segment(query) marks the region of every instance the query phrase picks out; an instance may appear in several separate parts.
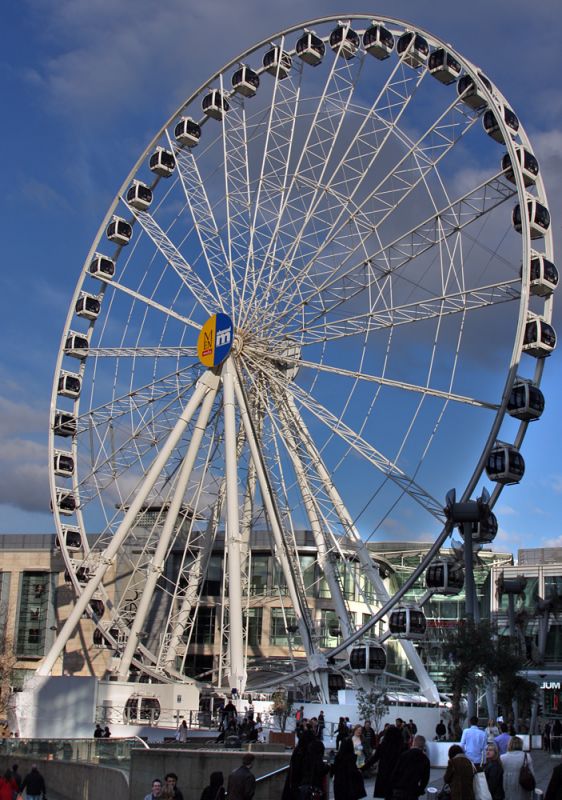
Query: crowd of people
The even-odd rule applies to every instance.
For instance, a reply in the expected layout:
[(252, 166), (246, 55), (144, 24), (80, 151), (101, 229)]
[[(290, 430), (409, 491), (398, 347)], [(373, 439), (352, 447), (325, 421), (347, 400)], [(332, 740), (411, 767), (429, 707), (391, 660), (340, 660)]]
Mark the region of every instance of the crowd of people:
[(426, 739), (417, 733), (417, 728), (411, 719), (408, 723), (398, 718), (395, 725), (387, 724), (379, 735), (368, 720), (363, 724), (352, 724), (348, 718), (340, 717), (336, 734), (336, 750), (326, 761), (323, 738), (325, 724), (323, 719), (298, 719), (296, 728), (298, 740), (292, 755), (281, 800), (327, 800), (329, 793), (329, 779), (333, 780), (333, 800), (358, 800), (366, 796), (365, 780), (376, 767), (375, 796), (397, 800), (415, 800), (424, 793), (430, 776), (430, 763), (425, 751)]
[[(224, 775), (222, 771), (215, 771), (210, 774), (209, 784), (203, 790), (200, 800), (224, 800), (228, 793), (228, 800), (252, 800), (255, 792), (255, 777), (252, 772), (252, 766), (256, 757), (251, 753), (244, 753), (239, 767), (230, 773), (226, 789), (224, 783)], [(183, 795), (177, 784), (178, 779), (176, 773), (168, 773), (163, 780), (156, 778), (152, 781), (151, 792), (145, 796), (143, 800), (183, 800)]]
[(38, 770), (37, 765), (33, 764), (30, 771), (23, 777), (19, 772), (18, 764), (14, 764), (11, 769), (6, 770), (0, 778), (0, 800), (14, 800), (14, 798), (22, 798), (24, 793), (28, 800), (42, 800), (46, 795), (46, 787), (44, 777)]

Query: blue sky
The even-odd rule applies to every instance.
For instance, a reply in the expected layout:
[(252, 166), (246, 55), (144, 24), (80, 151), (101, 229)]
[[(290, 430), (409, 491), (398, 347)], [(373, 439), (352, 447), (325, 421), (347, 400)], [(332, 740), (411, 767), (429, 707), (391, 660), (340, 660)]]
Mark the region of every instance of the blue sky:
[[(24, 0), (3, 5), (0, 79), (4, 110), (1, 130), (4, 180), (1, 199), (3, 226), (3, 267), (1, 277), (3, 355), (0, 362), (0, 532), (49, 532), (54, 530), (48, 507), (47, 450), (48, 411), (53, 372), (62, 329), (79, 270), (107, 208), (123, 178), (155, 132), (181, 101), (222, 65), (259, 40), (307, 18), (352, 11), (409, 20), (449, 42), (491, 76), (522, 119), (534, 145), (548, 189), (557, 252), (561, 247), (562, 201), (562, 56), (560, 52), (562, 21), (558, 2), (547, 0), (532, 7), (520, 0), (472, 3), (383, 1), (350, 9), (331, 1), (302, 3), (213, 2), (205, 4), (176, 0), (123, 0), (119, 5), (105, 0)], [(496, 544), (503, 549), (562, 543), (560, 512), (562, 485), (560, 397), (562, 384), (558, 352), (548, 362), (543, 387), (548, 406), (541, 420), (530, 427), (524, 448), (527, 470), (523, 483), (504, 492), (496, 509), (501, 529)], [(557, 303), (553, 323), (562, 331)]]

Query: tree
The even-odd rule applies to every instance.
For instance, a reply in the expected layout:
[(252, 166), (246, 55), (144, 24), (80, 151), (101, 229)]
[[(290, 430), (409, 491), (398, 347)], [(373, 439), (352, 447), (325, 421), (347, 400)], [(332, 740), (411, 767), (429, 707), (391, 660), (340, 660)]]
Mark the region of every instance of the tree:
[(515, 699), (523, 708), (529, 706), (536, 690), (535, 685), (519, 674), (524, 667), (524, 658), (518, 653), (513, 651), (509, 640), (505, 637), (499, 637), (487, 621), (476, 623), (467, 619), (452, 632), (446, 644), (451, 664), (448, 674), (451, 688), (452, 700), (451, 714), (454, 726), (460, 720), (462, 695), (470, 689), (482, 689), (492, 681), (496, 683), (499, 701), (504, 708), (510, 708)]
[(380, 724), (388, 709), (388, 700), (385, 692), (375, 686), (366, 691), (362, 688), (357, 691), (357, 703), (360, 719), (364, 721), (370, 719), (377, 733), (379, 730)]
[(286, 727), (286, 723), (292, 708), (292, 703), (288, 699), (285, 690), (280, 689), (272, 694), (273, 707), (272, 708), (272, 713), (278, 724), (281, 732), (284, 732)]

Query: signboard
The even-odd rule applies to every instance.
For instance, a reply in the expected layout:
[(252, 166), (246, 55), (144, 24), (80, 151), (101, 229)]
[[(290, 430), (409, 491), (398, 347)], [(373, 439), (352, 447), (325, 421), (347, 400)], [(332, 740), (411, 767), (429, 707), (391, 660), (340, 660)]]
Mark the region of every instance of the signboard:
[(233, 343), (233, 325), (232, 321), (228, 315), (221, 313), (217, 313), (212, 316), (206, 321), (201, 330), (198, 339), (197, 345), (198, 357), (202, 364), (207, 367), (215, 367), (224, 361), (229, 354)]

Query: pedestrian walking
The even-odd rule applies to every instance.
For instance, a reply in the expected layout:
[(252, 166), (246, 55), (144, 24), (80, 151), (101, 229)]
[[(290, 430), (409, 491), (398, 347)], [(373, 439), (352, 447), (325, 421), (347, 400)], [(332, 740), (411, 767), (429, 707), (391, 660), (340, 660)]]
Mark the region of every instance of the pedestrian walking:
[(472, 762), (466, 755), (460, 745), (454, 744), (448, 749), (448, 764), (443, 777), (444, 784), (450, 787), (451, 800), (474, 800), (473, 781), (475, 770)]
[(500, 722), (500, 732), (499, 736), (496, 736), (494, 741), (498, 747), (499, 752), (500, 756), (506, 753), (511, 737), (508, 732), (508, 725), (504, 722)]
[(12, 771), (8, 769), (5, 771), (4, 775), (0, 777), (0, 800), (14, 800), (17, 792), (17, 785), (15, 780), (14, 780)]
[(521, 785), (519, 781), (521, 769), (525, 761), (533, 774), (534, 773), (531, 755), (523, 752), (523, 740), (516, 736), (511, 739), (508, 748), (508, 752), (501, 756), (501, 762), (503, 769), (503, 786), (506, 798), (509, 800), (532, 800), (533, 795), (533, 791), (524, 789)]
[(22, 777), (20, 773), (19, 774), (18, 764), (14, 764), (12, 767), (12, 776), (16, 783), (18, 792), (21, 790), (21, 786), (23, 778)]
[(231, 773), (228, 780), (227, 795), (229, 800), (252, 800), (255, 792), (255, 777), (252, 773), (251, 770), (255, 757), (252, 753), (246, 753), (242, 759), (242, 765)]
[(411, 747), (400, 755), (390, 780), (391, 797), (395, 800), (418, 800), (418, 797), (424, 793), (430, 777), (430, 764), (429, 759), (425, 753), (426, 739), (421, 735), (414, 735)]
[(442, 719), (441, 718), (437, 725), (435, 730), (436, 736), (436, 741), (444, 741), (446, 737), (447, 733), (447, 729)]
[(26, 791), (27, 800), (41, 800), (46, 793), (46, 787), (44, 779), (40, 772), (38, 770), (36, 764), (32, 764), (31, 770), (23, 779), (21, 787), (21, 792)]
[(144, 800), (156, 800), (156, 798), (162, 799), (162, 782), (158, 777), (152, 780), (151, 791), (149, 794), (145, 795)]
[(374, 793), (374, 797), (385, 798), (390, 795), (390, 780), (397, 762), (405, 748), (402, 732), (395, 726), (389, 725), (385, 730), (384, 734), (372, 757), (365, 763), (365, 768), (368, 769), (378, 763), (378, 769), (375, 782)]
[(187, 724), (184, 718), (179, 726), (176, 735), (176, 741), (182, 743), (186, 743), (188, 739), (188, 731)]
[(164, 785), (165, 795), (171, 800), (183, 800), (183, 796), (182, 792), (178, 789), (177, 784), (178, 778), (176, 774), (172, 772), (170, 772), (165, 775), (164, 781)]
[(300, 786), (304, 784), (304, 774), (306, 761), (309, 757), (308, 752), (311, 745), (315, 738), (311, 730), (304, 730), (292, 753), (286, 778), (282, 794), (282, 800), (299, 800), (300, 790)]
[(493, 741), (486, 744), (486, 762), (484, 767), (484, 771), (492, 800), (504, 800), (505, 796), (503, 785), (503, 769), (497, 744)]
[(211, 772), (209, 785), (204, 788), (200, 800), (225, 800), (224, 776), (222, 771)]
[(480, 765), (484, 761), (485, 748), (487, 741), (486, 733), (478, 727), (478, 721), (476, 716), (470, 717), (470, 726), (464, 729), (461, 737), (460, 744), (468, 758), (476, 765)]
[(103, 730), (100, 724), (96, 724), (96, 726), (93, 735), (94, 738), (102, 738), (103, 736)]
[(351, 737), (346, 737), (341, 743), (339, 749), (336, 754), (332, 768), (334, 800), (358, 800), (366, 796), (363, 777), (356, 763), (356, 758)]
[(562, 763), (553, 769), (544, 797), (544, 800), (562, 800)]

